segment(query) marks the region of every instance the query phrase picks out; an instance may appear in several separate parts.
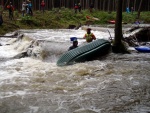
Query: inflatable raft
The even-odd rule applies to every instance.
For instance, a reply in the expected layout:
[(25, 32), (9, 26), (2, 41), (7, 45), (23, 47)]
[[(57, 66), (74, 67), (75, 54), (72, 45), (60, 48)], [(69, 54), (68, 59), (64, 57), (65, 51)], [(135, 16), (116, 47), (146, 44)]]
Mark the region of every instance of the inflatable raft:
[(111, 46), (110, 42), (107, 40), (102, 39), (98, 39), (94, 41), (86, 44), (83, 46), (76, 48), (72, 50), (68, 51), (65, 53), (58, 59), (57, 64), (58, 66), (62, 66), (69, 65), (73, 64), (77, 62), (81, 62), (85, 61), (90, 60), (94, 57), (96, 57), (105, 52), (109, 50)]
[[(115, 20), (111, 20), (109, 21), (108, 22), (108, 23), (113, 24), (117, 23), (116, 22)], [(127, 24), (127, 22), (122, 22), (122, 24)]]
[(115, 20), (112, 20), (108, 21), (108, 23), (113, 24), (115, 24)]
[(137, 47), (134, 48), (139, 52), (148, 53), (150, 53), (150, 47), (146, 46), (139, 46)]

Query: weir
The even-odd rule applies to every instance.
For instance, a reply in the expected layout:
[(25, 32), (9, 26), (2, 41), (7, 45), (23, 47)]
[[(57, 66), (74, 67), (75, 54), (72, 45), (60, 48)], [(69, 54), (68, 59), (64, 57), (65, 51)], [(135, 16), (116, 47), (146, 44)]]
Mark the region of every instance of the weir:
[(131, 26), (133, 27), (128, 30), (123, 34), (124, 38), (123, 40), (127, 42), (129, 45), (130, 46), (134, 47), (140, 45), (142, 45), (147, 42), (150, 42), (150, 25), (140, 25), (136, 26)]
[[(10, 35), (0, 36), (0, 38), (10, 38), (6, 45), (14, 44), (17, 47), (14, 47), (19, 53), (15, 56), (12, 58), (32, 57), (38, 58), (44, 60), (44, 59), (54, 55), (57, 58), (67, 50), (67, 44), (69, 47), (70, 43), (69, 38), (68, 36), (68, 41), (64, 41), (67, 39), (62, 39), (60, 40), (60, 38), (56, 36), (57, 37), (53, 36), (54, 40), (42, 37), (45, 35), (41, 35), (41, 37), (36, 38), (33, 36), (29, 35), (30, 33), (32, 34), (36, 34), (37, 31), (36, 30), (30, 31), (26, 31), (25, 34), (23, 30), (22, 30), (14, 32), (12, 35)], [(124, 32), (124, 38), (123, 40), (127, 42), (129, 45), (130, 46), (136, 46), (140, 44), (138, 43), (143, 41), (140, 39), (142, 39), (145, 41), (149, 41), (150, 33), (150, 25), (138, 25), (140, 26), (134, 25), (132, 27), (127, 29), (125, 26), (124, 30), (126, 29), (126, 32)], [(107, 34), (106, 38), (108, 41), (110, 36), (112, 38), (114, 32), (114, 28), (110, 27), (107, 26), (107, 28), (98, 26), (82, 26), (78, 31), (83, 30), (83, 31), (88, 27), (92, 28), (93, 33), (94, 32), (98, 32), (99, 31)], [(82, 41), (84, 41), (79, 38), (79, 44), (81, 40)], [(61, 49), (59, 46), (61, 42)], [(61, 30), (62, 32), (64, 31), (62, 30)], [(72, 30), (67, 30), (70, 31)], [(74, 31), (76, 31), (75, 29)], [(80, 35), (79, 37), (81, 37)], [(61, 41), (62, 40), (62, 43)]]

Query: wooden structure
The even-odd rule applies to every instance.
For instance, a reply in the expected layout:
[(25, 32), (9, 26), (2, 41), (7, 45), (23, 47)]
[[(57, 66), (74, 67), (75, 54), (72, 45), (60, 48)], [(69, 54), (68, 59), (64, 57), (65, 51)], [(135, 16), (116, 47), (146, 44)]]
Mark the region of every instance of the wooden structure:
[(147, 43), (148, 42), (150, 42), (150, 26), (149, 25), (145, 26), (147, 25), (138, 25), (134, 26), (130, 29), (124, 33), (124, 39), (123, 40), (127, 42), (129, 45), (129, 46), (133, 46), (134, 47), (138, 45), (143, 45)]

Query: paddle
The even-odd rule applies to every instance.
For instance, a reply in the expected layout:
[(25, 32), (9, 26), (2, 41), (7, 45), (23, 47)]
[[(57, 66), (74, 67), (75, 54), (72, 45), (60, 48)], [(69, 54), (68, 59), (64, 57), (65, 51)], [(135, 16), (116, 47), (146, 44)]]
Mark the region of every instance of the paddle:
[(112, 42), (113, 39), (111, 35), (109, 30), (107, 29), (108, 32), (110, 36), (109, 38)]
[(79, 39), (83, 39), (85, 38), (77, 37), (70, 37), (70, 41), (73, 41)]
[(85, 39), (80, 37), (79, 37), (76, 39)]

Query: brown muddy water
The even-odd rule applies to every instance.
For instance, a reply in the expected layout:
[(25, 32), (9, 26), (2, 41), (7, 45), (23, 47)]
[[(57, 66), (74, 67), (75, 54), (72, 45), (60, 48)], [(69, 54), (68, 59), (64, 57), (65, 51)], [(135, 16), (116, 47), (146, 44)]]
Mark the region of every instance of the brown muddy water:
[[(18, 52), (23, 51), (23, 43), (28, 44), (24, 41), (20, 43), (16, 42), (9, 45), (4, 45), (0, 47), (0, 55), (1, 53), (0, 62), (0, 113), (150, 113), (150, 53), (139, 53), (135, 50), (130, 54), (115, 54), (110, 52), (106, 56), (102, 57), (98, 60), (90, 61), (67, 66), (59, 67), (55, 64), (61, 54), (69, 47), (65, 44), (70, 44), (67, 38), (66, 41), (62, 40), (57, 34), (62, 33), (62, 31), (48, 31), (43, 30), (42, 33), (49, 35), (48, 33), (55, 34), (55, 37), (45, 37), (51, 41), (50, 45), (47, 43), (43, 43), (43, 47), (48, 50), (51, 54), (47, 60), (43, 60), (33, 57), (28, 57), (15, 59), (11, 58), (16, 55)], [(78, 31), (66, 31), (62, 36), (69, 37), (68, 34), (73, 34)], [(27, 36), (39, 36), (43, 35), (36, 30), (36, 35), (32, 33)], [(85, 33), (83, 30), (78, 30), (79, 34)], [(108, 33), (100, 32), (102, 34), (107, 37)], [(95, 31), (93, 32), (98, 35), (99, 32)], [(59, 40), (54, 40), (57, 38)]]

